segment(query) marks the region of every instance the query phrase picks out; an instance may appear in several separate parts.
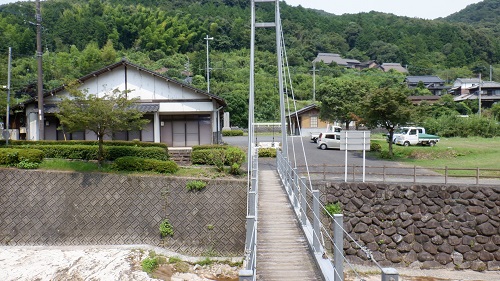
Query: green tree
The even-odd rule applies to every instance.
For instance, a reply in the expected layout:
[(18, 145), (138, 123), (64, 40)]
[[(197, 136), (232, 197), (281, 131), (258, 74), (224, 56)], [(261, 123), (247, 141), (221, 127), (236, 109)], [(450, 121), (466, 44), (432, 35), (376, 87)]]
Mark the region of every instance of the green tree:
[[(364, 112), (363, 117), (365, 121), (371, 127), (383, 126), (389, 133), (389, 139), (393, 140), (394, 130), (397, 126), (404, 125), (411, 119), (412, 108), (412, 104), (403, 88), (392, 88), (386, 87), (377, 89), (368, 95), (364, 103)], [(392, 157), (393, 155), (392, 141), (389, 141), (389, 156)]]
[(93, 132), (97, 135), (99, 147), (98, 150), (98, 161), (100, 168), (104, 159), (103, 142), (105, 136), (112, 136), (113, 133), (121, 131), (140, 130), (149, 121), (142, 118), (143, 114), (135, 105), (136, 99), (127, 99), (126, 92), (121, 92), (116, 89), (110, 93), (108, 93), (101, 97), (95, 94), (89, 94), (76, 89), (73, 85), (67, 89), (70, 93), (69, 97), (63, 99), (59, 105), (60, 112), (56, 114), (60, 121), (61, 125), (66, 131), (71, 132), (83, 131), (88, 130)]
[(317, 99), (321, 102), (320, 113), (320, 119), (332, 122), (339, 121), (346, 125), (346, 129), (349, 129), (349, 123), (354, 120), (354, 116), (360, 116), (362, 112), (361, 102), (370, 90), (371, 88), (370, 84), (363, 80), (352, 78), (340, 78), (336, 79), (333, 79), (321, 85), (317, 92)]

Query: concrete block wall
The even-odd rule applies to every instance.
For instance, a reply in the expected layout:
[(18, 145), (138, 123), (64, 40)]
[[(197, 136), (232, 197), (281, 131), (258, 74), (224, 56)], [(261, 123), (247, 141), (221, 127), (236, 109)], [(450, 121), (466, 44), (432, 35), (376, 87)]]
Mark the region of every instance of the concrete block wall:
[[(186, 190), (186, 183), (193, 179), (158, 176), (139, 176), (93, 173), (80, 173), (30, 170), (0, 169), (0, 245), (100, 245), (147, 244), (166, 247), (170, 250), (189, 255), (202, 255), (243, 256), (245, 237), (246, 197), (246, 182), (235, 180), (206, 180), (207, 186), (202, 192), (191, 192)], [(168, 219), (174, 228), (174, 236), (160, 239), (159, 224), (164, 219)]]

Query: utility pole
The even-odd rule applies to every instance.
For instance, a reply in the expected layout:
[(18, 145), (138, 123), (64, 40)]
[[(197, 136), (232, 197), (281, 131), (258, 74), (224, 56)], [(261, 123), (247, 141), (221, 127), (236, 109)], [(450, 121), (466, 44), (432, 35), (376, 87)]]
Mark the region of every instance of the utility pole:
[(208, 37), (208, 33), (204, 39), (206, 40), (206, 61), (207, 59), (206, 66), (207, 88), (207, 92), (210, 93), (210, 75), (209, 58), (209, 40), (213, 40), (215, 38), (211, 37)]
[(316, 67), (316, 62), (313, 61), (313, 71), (312, 69), (313, 75), (313, 102), (315, 102), (316, 90), (316, 77), (315, 73), (317, 72)]
[(37, 50), (36, 54), (38, 62), (38, 81), (37, 85), (38, 91), (38, 114), (39, 118), (38, 123), (39, 133), (38, 140), (45, 140), (44, 127), (44, 115), (43, 80), (42, 57), (41, 30), (42, 26), (41, 25), (42, 19), (41, 17), (40, 0), (36, 0), (36, 15), (37, 37), (36, 41), (37, 45)]
[(492, 65), (490, 65), (490, 83), (492, 80), (492, 73), (493, 69)]
[(478, 113), (481, 118), (481, 93), (482, 95), (481, 86), (482, 83), (481, 78), (481, 71), (479, 74), (479, 86), (478, 90), (479, 88), (478, 96), (479, 106)]
[(11, 61), (12, 51), (10, 46), (9, 48), (8, 67), (8, 72), (7, 91), (7, 100), (6, 119), (6, 134), (4, 134), (4, 137), (6, 141), (6, 145), (8, 145), (9, 140), (10, 136), (9, 128), (10, 118), (10, 92), (11, 84), (10, 86), (11, 80)]

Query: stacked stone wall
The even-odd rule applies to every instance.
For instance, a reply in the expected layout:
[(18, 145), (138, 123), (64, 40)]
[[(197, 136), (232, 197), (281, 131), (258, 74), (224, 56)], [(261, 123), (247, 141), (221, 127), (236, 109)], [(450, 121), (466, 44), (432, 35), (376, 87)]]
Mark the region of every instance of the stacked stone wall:
[[(358, 183), (326, 183), (324, 203), (341, 202), (344, 216), (344, 228), (358, 242), (372, 252), (373, 256), (381, 265), (406, 266), (425, 269), (434, 268), (446, 268), (482, 270), (500, 270), (500, 187), (475, 186), (406, 185)], [(344, 238), (345, 255), (354, 263), (371, 264), (364, 251), (350, 239)]]

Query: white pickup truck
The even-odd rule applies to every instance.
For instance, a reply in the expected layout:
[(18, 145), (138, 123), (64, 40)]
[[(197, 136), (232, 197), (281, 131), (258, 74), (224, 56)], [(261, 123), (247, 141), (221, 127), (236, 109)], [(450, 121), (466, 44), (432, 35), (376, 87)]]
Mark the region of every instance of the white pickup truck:
[(310, 138), (315, 144), (321, 133), (332, 133), (337, 132), (337, 133), (341, 131), (343, 129), (339, 126), (328, 125), (326, 130), (323, 132), (310, 132)]
[(407, 146), (420, 144), (421, 145), (425, 145), (434, 146), (441, 139), (437, 136), (429, 134), (425, 134), (425, 128), (422, 133), (419, 127), (404, 127), (403, 131), (399, 132), (395, 138), (395, 143), (399, 145)]
[[(401, 135), (407, 134), (410, 129), (416, 129), (419, 134), (424, 134), (426, 133), (425, 128), (421, 127), (401, 127), (395, 130), (393, 136), (392, 141), (395, 145), (396, 141), (396, 138)], [(388, 132), (386, 135), (387, 138), (387, 142), (389, 142), (390, 135)]]

